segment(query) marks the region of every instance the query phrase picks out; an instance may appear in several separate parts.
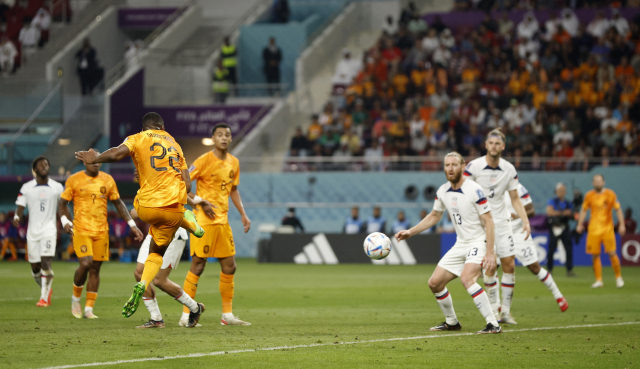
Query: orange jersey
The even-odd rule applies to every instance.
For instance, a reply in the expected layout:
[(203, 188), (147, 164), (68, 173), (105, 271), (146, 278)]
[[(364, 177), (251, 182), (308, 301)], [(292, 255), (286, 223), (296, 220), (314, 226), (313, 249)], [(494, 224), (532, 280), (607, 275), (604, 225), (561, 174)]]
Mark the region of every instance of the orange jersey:
[(207, 217), (199, 206), (196, 210), (197, 221), (201, 226), (215, 224), (228, 224), (229, 199), (230, 193), (234, 186), (238, 186), (240, 173), (239, 162), (237, 158), (228, 153), (225, 160), (218, 159), (214, 154), (212, 150), (198, 157), (189, 169), (191, 181), (197, 180), (197, 195), (209, 201), (215, 208), (213, 209), (216, 215), (214, 219)]
[(186, 186), (182, 179), (181, 170), (187, 169), (182, 149), (172, 136), (162, 130), (146, 130), (128, 137), (122, 144), (129, 148), (131, 156), (139, 174), (140, 180), (140, 186), (136, 198), (141, 207), (160, 208), (179, 203), (185, 205), (187, 196)]
[(595, 190), (591, 190), (586, 193), (582, 208), (585, 210), (591, 210), (591, 214), (589, 223), (588, 232), (595, 234), (602, 234), (609, 233), (614, 231), (614, 225), (613, 221), (612, 210), (621, 208), (614, 191), (605, 188), (601, 193), (597, 193)]
[(65, 183), (65, 189), (61, 197), (69, 202), (73, 202), (74, 212), (73, 227), (76, 233), (90, 235), (94, 235), (101, 234), (109, 230), (107, 218), (107, 200), (118, 200), (120, 196), (115, 182), (112, 176), (101, 171), (96, 177), (92, 177), (81, 171), (70, 176)]

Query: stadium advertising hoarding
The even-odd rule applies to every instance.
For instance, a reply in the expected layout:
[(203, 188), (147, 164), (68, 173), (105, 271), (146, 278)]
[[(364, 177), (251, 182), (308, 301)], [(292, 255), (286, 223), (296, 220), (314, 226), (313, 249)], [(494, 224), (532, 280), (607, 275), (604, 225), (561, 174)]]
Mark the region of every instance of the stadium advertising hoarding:
[(172, 7), (165, 8), (145, 7), (143, 8), (122, 8), (118, 9), (118, 27), (123, 28), (154, 29), (159, 26), (173, 14), (178, 8)]
[[(362, 245), (365, 234), (352, 235), (340, 234), (309, 233), (307, 234), (273, 234), (271, 239), (262, 241), (259, 245), (258, 254), (258, 262), (266, 262), (310, 264), (367, 263), (396, 265), (435, 264), (455, 244), (456, 234), (432, 234), (416, 236), (399, 243), (392, 239), (393, 243), (391, 254), (385, 259), (381, 261), (373, 261), (365, 255)], [(621, 256), (622, 264), (629, 266), (640, 266), (640, 235), (630, 235), (622, 238), (622, 243), (618, 235), (618, 252)], [(592, 259), (585, 251), (585, 235), (578, 244), (573, 245), (574, 266), (592, 266)], [(531, 234), (538, 248), (539, 261), (541, 265), (546, 265), (548, 251), (548, 233), (536, 233)], [(560, 241), (554, 256), (555, 266), (564, 266), (566, 262), (566, 251)], [(608, 257), (603, 257), (602, 261), (603, 265), (610, 265)], [(516, 255), (517, 264), (521, 265), (518, 260), (518, 255)]]

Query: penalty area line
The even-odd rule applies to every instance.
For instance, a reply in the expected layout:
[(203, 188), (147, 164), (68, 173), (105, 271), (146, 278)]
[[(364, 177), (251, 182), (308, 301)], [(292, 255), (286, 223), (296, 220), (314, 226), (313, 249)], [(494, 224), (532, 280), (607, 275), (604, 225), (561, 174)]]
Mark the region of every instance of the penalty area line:
[[(131, 363), (157, 361), (214, 356), (255, 352), (264, 351), (274, 351), (278, 350), (308, 348), (327, 346), (349, 345), (371, 343), (425, 339), (466, 336), (476, 335), (475, 331), (469, 333), (435, 334), (420, 336), (379, 339), (356, 341), (347, 341), (335, 343), (321, 343), (301, 345), (283, 346), (249, 349), (222, 351), (217, 351), (206, 353), (196, 353), (185, 355), (143, 358), (105, 362), (99, 362), (46, 367), (41, 369), (61, 369), (85, 367), (98, 366), (115, 365)], [(559, 327), (546, 327), (528, 328), (509, 330), (503, 330), (502, 333), (514, 333), (532, 331), (584, 328), (640, 324), (640, 322), (623, 322), (621, 323), (589, 324), (583, 325), (574, 325)]]

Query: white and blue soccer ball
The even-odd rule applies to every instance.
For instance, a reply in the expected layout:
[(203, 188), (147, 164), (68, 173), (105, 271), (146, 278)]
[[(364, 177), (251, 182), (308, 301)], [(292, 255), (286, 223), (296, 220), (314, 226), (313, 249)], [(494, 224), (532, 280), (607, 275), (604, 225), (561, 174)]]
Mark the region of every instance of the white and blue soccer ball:
[(388, 256), (391, 250), (392, 246), (391, 240), (385, 234), (378, 232), (373, 232), (366, 237), (364, 243), (364, 250), (367, 256), (375, 260), (379, 260), (383, 259)]

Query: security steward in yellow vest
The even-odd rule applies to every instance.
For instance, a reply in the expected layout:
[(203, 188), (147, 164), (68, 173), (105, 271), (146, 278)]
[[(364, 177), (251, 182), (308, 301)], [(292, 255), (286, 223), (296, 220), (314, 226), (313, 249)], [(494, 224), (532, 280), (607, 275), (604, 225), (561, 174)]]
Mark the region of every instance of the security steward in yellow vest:
[(228, 35), (224, 40), (224, 44), (222, 45), (220, 54), (223, 62), (223, 66), (228, 70), (229, 76), (229, 83), (233, 84), (237, 83), (236, 69), (237, 65), (237, 47), (231, 44), (230, 40)]
[(213, 76), (212, 88), (215, 98), (215, 102), (220, 103), (225, 103), (229, 92), (229, 74), (228, 69), (223, 66), (223, 61), (220, 59), (218, 62), (218, 66), (214, 69)]

